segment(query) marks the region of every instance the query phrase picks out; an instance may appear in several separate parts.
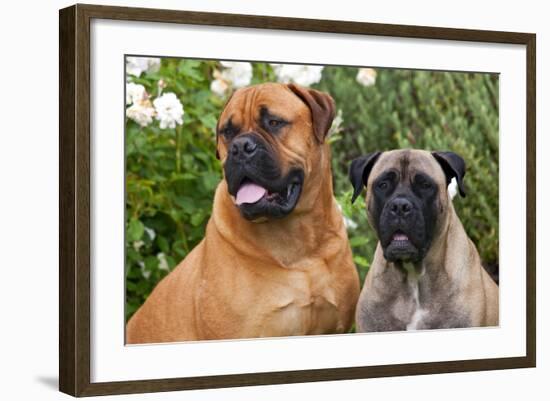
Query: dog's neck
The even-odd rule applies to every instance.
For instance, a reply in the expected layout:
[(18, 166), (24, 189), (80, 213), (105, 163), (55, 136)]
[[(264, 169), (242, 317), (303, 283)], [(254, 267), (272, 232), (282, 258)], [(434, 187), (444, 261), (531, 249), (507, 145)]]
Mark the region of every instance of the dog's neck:
[[(466, 252), (464, 245), (469, 243), (469, 240), (461, 222), (456, 213), (452, 201), (448, 206), (449, 210), (446, 214), (446, 219), (441, 226), (440, 233), (436, 236), (436, 240), (431, 244), (429, 250), (424, 258), (423, 263), (427, 269), (440, 271), (443, 270), (449, 276), (456, 274), (456, 270), (453, 266), (453, 260), (469, 260), (469, 255), (463, 255), (459, 258), (454, 257), (458, 254)], [(440, 265), (443, 260), (443, 266)]]
[[(241, 254), (249, 254), (257, 259), (291, 268), (306, 258), (331, 256), (324, 254), (339, 251), (328, 246), (332, 237), (346, 235), (341, 215), (333, 195), (331, 170), (329, 163), (324, 163), (316, 194), (313, 194), (314, 207), (308, 208), (298, 207), (286, 217), (279, 219), (268, 219), (262, 222), (254, 222), (246, 220), (241, 214), (228, 193), (225, 181), (221, 182), (217, 188), (214, 203), (213, 214), (208, 224), (208, 230), (214, 230)], [(253, 248), (248, 244), (254, 244)]]
[[(466, 236), (465, 232), (451, 202), (448, 206), (449, 210), (445, 214), (445, 220), (441, 221), (434, 236), (435, 240), (431, 243), (427, 252), (422, 260), (415, 262), (402, 262), (396, 263), (388, 261), (383, 257), (376, 263), (383, 271), (387, 269), (395, 269), (405, 276), (413, 276), (417, 279), (424, 275), (433, 278), (442, 274), (448, 275), (453, 273), (452, 269), (448, 273), (446, 269), (450, 266), (446, 263), (442, 266), (440, 261), (446, 261), (451, 254), (460, 250), (455, 249), (457, 240), (461, 243), (468, 240)], [(450, 241), (451, 233), (454, 241)], [(379, 242), (377, 247), (382, 247)], [(381, 256), (382, 254), (381, 248), (379, 250)]]

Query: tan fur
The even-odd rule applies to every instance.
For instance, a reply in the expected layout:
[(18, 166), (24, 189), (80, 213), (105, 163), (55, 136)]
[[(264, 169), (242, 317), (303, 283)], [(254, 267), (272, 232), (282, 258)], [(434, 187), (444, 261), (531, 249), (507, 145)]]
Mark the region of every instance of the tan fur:
[[(230, 118), (244, 128), (243, 132), (254, 129), (255, 119), (260, 105), (269, 105), (270, 110), (292, 122), (291, 129), (279, 138), (272, 141), (284, 170), (297, 164), (304, 168), (305, 178), (301, 197), (294, 211), (283, 219), (258, 222), (250, 222), (242, 217), (228, 192), (225, 180), (221, 181), (216, 191), (212, 215), (207, 226), (205, 238), (154, 290), (145, 303), (127, 323), (127, 343), (150, 343), (174, 341), (282, 336), (347, 332), (351, 326), (359, 290), (359, 283), (341, 214), (333, 197), (329, 144), (316, 142), (312, 132), (311, 114), (308, 107), (285, 85), (266, 84), (239, 90), (234, 94), (220, 117), (220, 122)], [(218, 140), (218, 153), (223, 164), (227, 154), (227, 145), (221, 136)]]
[[(411, 287), (403, 284), (402, 272), (395, 265), (384, 258), (382, 247), (378, 244), (371, 267), (367, 275), (358, 303), (356, 318), (359, 331), (373, 331), (369, 320), (376, 319), (377, 311), (389, 313), (394, 320), (388, 319), (387, 327), (391, 330), (400, 324), (409, 325), (414, 318), (438, 321), (442, 303), (449, 302), (449, 310), (463, 314), (469, 322), (469, 327), (490, 326), (499, 326), (499, 294), (498, 287), (482, 266), (476, 247), (468, 237), (455, 211), (452, 201), (449, 197), (444, 172), (430, 152), (419, 150), (398, 150), (383, 153), (374, 165), (368, 179), (366, 202), (368, 206), (372, 205), (373, 197), (372, 184), (383, 171), (402, 168), (405, 154), (409, 162), (405, 171), (411, 178), (418, 170), (427, 173), (438, 185), (438, 207), (440, 211), (435, 230), (434, 239), (420, 266), (414, 266), (417, 271), (413, 274), (416, 285), (423, 286), (423, 304), (415, 305), (403, 292)], [(428, 323), (423, 327), (421, 319), (418, 328), (432, 328)], [(373, 225), (371, 214), (368, 212), (370, 224)], [(387, 302), (387, 308), (382, 307)], [(420, 310), (421, 314), (414, 314)]]

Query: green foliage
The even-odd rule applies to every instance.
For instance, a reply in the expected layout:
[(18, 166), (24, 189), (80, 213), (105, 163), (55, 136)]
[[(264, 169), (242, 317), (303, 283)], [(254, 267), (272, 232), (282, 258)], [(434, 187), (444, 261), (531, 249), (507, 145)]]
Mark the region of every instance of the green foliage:
[(337, 201), (341, 205), (347, 228), (350, 245), (353, 253), (353, 258), (359, 273), (361, 284), (363, 282), (370, 266), (376, 248), (377, 240), (368, 227), (368, 223), (366, 211), (365, 198), (359, 197), (353, 205), (351, 201), (353, 190), (347, 190), (336, 195)]
[[(335, 194), (345, 216), (354, 257), (362, 282), (371, 263), (377, 240), (367, 221), (364, 199), (360, 198), (351, 205), (351, 187), (347, 178), (347, 169), (352, 158), (374, 151), (405, 147), (454, 151), (463, 156), (467, 164), (466, 187), (468, 195), (465, 199), (455, 198), (454, 204), (466, 230), (477, 246), (485, 263), (498, 265), (498, 76), (492, 75), (378, 69), (375, 85), (364, 87), (356, 82), (357, 68), (326, 67), (320, 84), (313, 85), (333, 95), (342, 120), (330, 140), (333, 151), (333, 167)], [(225, 100), (215, 95), (209, 88), (216, 69), (221, 68), (217, 62), (165, 58), (158, 72), (143, 73), (140, 77), (129, 76), (132, 82), (143, 85), (152, 100), (163, 93), (174, 92), (184, 106), (184, 123), (173, 129), (160, 129), (156, 121), (145, 127), (140, 126), (130, 119), (126, 119), (126, 318), (130, 317), (144, 301), (156, 284), (203, 239), (206, 223), (211, 213), (214, 190), (221, 177), (221, 167), (215, 153), (215, 125)], [(270, 65), (258, 63), (253, 65), (252, 84), (276, 80)]]
[[(211, 74), (216, 63), (190, 60), (163, 59), (160, 71), (132, 81), (144, 85), (151, 97), (159, 94), (158, 80), (162, 78), (166, 86), (162, 92), (175, 92), (184, 105), (184, 124), (173, 129), (161, 129), (154, 123), (144, 128), (127, 118), (126, 127), (126, 215), (127, 219), (126, 242), (126, 289), (127, 301), (126, 316), (130, 317), (144, 301), (156, 284), (182, 259), (198, 244), (204, 235), (205, 225), (211, 213), (213, 193), (221, 177), (221, 168), (215, 153), (215, 131), (216, 119), (223, 104), (222, 100), (212, 94), (209, 88)], [(164, 257), (168, 266), (161, 263)]]

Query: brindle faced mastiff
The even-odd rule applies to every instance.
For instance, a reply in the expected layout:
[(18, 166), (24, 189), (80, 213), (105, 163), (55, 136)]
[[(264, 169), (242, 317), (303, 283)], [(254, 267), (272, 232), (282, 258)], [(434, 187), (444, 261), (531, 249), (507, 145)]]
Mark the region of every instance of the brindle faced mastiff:
[(189, 340), (241, 338), (271, 336), (282, 336), (346, 332), (351, 327), (359, 291), (359, 283), (341, 214), (333, 197), (329, 145), (324, 141), (334, 115), (333, 101), (327, 94), (293, 85), (265, 84), (238, 90), (228, 102), (219, 120), (217, 128), (217, 153), (223, 165), (224, 176), (215, 193), (212, 215), (208, 223), (204, 240), (157, 286), (145, 303), (127, 323), (127, 343), (146, 343)]
[(498, 288), (483, 268), (476, 248), (467, 235), (455, 211), (447, 189), (452, 177), (456, 179), (460, 194), (464, 197), (463, 179), (465, 172), (465, 163), (461, 157), (451, 152), (430, 152), (419, 150), (396, 150), (382, 153), (378, 152), (355, 159), (350, 167), (350, 178), (355, 190), (353, 200), (359, 195), (365, 184), (367, 191), (366, 201), (369, 221), (380, 239), (357, 306), (356, 319), (358, 330), (362, 332), (465, 327), (498, 325), (499, 307)]

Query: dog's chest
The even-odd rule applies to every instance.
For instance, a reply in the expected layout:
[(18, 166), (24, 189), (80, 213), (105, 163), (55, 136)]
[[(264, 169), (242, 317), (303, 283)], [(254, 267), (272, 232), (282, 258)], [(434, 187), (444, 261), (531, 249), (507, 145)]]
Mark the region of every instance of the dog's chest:
[(427, 317), (430, 315), (430, 311), (429, 306), (420, 304), (420, 285), (419, 278), (411, 274), (410, 273), (407, 279), (407, 284), (409, 291), (408, 302), (410, 310), (408, 318), (404, 320), (407, 322), (406, 329), (409, 330), (414, 330), (421, 329), (425, 325)]
[(343, 331), (343, 323), (338, 311), (338, 294), (327, 268), (318, 263), (312, 268), (289, 270), (285, 287), (274, 290), (272, 301), (267, 309), (269, 312), (264, 314), (263, 329), (271, 331), (275, 330), (280, 331), (282, 335), (300, 335), (330, 333)]
[(404, 325), (406, 330), (415, 330), (423, 328), (431, 313), (430, 306), (421, 301), (421, 290), (424, 298), (426, 292), (425, 277), (423, 277), (424, 273), (415, 271), (414, 268), (408, 268), (405, 280), (401, 282), (400, 288), (394, 288), (394, 301), (391, 306), (391, 312), (394, 317)]
[(406, 330), (417, 330), (463, 326), (462, 317), (457, 308), (454, 301), (453, 288), (448, 283), (436, 282), (424, 273), (419, 274), (409, 271), (403, 286), (398, 292), (391, 309), (393, 316), (401, 322)]

